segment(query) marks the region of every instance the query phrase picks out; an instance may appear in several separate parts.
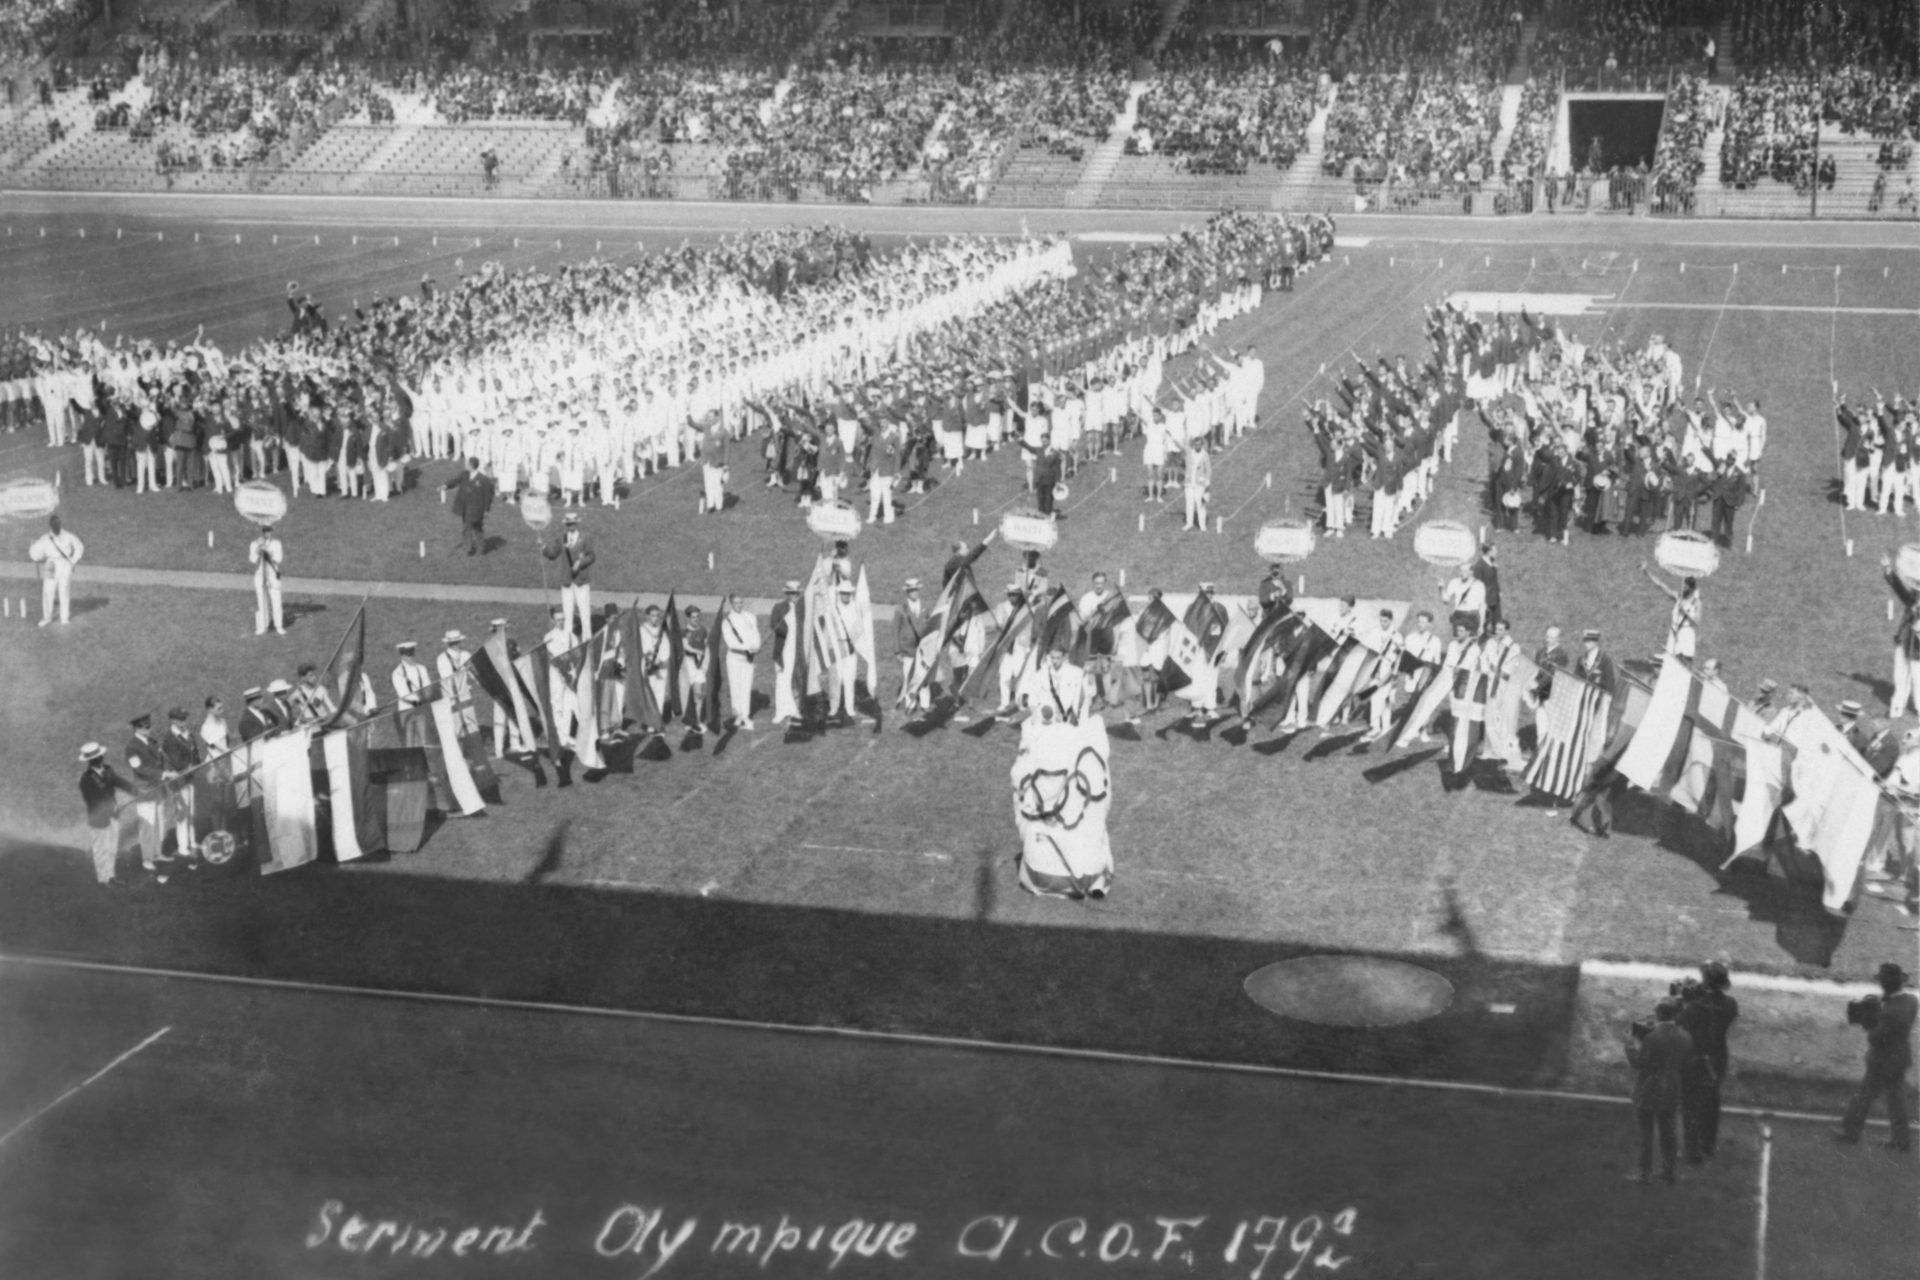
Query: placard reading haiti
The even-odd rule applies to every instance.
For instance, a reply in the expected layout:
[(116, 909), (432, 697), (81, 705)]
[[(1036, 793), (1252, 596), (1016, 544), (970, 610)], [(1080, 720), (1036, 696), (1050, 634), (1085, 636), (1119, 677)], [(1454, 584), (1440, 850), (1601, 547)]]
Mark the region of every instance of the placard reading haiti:
[(665, 1275), (707, 1276), (764, 1272), (797, 1276), (888, 1271), (896, 1275), (1068, 1275), (1125, 1272), (1283, 1280), (1345, 1272), (1365, 1251), (1360, 1209), (1352, 1205), (1284, 1212), (1211, 1213), (1187, 1210), (1120, 1215), (1093, 1210), (1062, 1215), (1009, 1210), (927, 1221), (880, 1213), (716, 1213), (695, 1211), (657, 1200), (618, 1203), (585, 1226), (561, 1223), (542, 1205), (483, 1220), (415, 1219), (328, 1199), (315, 1209), (302, 1243), (309, 1256), (342, 1253), (379, 1259), (392, 1275), (412, 1265), (442, 1273), (448, 1260), (467, 1262), (501, 1275), (501, 1260), (522, 1260), (528, 1274), (561, 1261), (569, 1275), (624, 1275), (643, 1280)]

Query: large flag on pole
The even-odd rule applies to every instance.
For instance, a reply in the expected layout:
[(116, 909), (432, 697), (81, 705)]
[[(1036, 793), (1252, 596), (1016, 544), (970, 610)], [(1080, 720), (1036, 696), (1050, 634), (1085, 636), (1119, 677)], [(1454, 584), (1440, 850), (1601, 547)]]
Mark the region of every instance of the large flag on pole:
[(326, 766), (330, 804), (332, 843), (336, 861), (348, 861), (385, 848), (385, 797), (382, 789), (376, 788), (370, 775), (368, 742), (370, 726), (354, 726), (324, 734), (321, 743)]
[(1697, 705), (1700, 683), (1688, 665), (1670, 655), (1664, 658), (1648, 705), (1616, 768), (1629, 783), (1648, 792), (1665, 792), (1676, 782), (1685, 760), (1687, 718), (1690, 710)]
[(598, 740), (600, 736), (598, 687), (608, 631), (603, 629), (594, 632), (573, 651), (577, 664), (574, 677), (574, 693), (576, 710), (575, 731), (571, 745), (576, 759), (583, 770), (597, 770), (606, 767), (598, 748)]
[(513, 667), (521, 682), (525, 695), (531, 699), (538, 721), (535, 740), (545, 744), (550, 763), (558, 767), (559, 736), (552, 699), (550, 658), (544, 646), (536, 645), (513, 659)]
[(1009, 654), (1018, 636), (1030, 626), (1031, 607), (1024, 600), (1018, 605), (1010, 608), (1007, 619), (978, 662), (969, 672), (967, 678), (957, 692), (962, 696), (967, 696), (969, 692), (986, 681), (986, 673), (999, 662), (1010, 661)]
[(365, 626), (366, 610), (364, 600), (356, 611), (327, 665), (322, 679), (323, 685), (334, 697), (334, 709), (315, 730), (322, 733), (333, 728), (345, 719), (350, 722), (358, 717), (348, 712), (360, 699), (365, 660)]
[(1567, 670), (1555, 668), (1548, 700), (1537, 714), (1538, 750), (1524, 773), (1524, 782), (1531, 788), (1565, 801), (1572, 801), (1583, 788), (1588, 767), (1605, 745), (1611, 698), (1599, 685), (1583, 680)]
[(1780, 806), (1787, 778), (1787, 752), (1780, 743), (1754, 739), (1742, 741), (1745, 767), (1745, 784), (1735, 812), (1733, 854), (1723, 870), (1737, 861), (1756, 860), (1763, 868), (1766, 861), (1764, 845), (1774, 817)]
[(853, 600), (853, 607), (850, 625), (852, 630), (851, 641), (854, 652), (866, 668), (870, 691), (877, 691), (879, 687), (879, 674), (876, 662), (874, 632), (873, 609), (866, 570), (863, 566), (859, 572)]
[(1873, 833), (1882, 794), (1871, 769), (1834, 725), (1817, 712), (1810, 710), (1796, 718), (1790, 774), (1793, 797), (1782, 809), (1801, 847), (1818, 855), (1824, 875), (1823, 905), (1832, 913), (1843, 912), (1857, 893), (1861, 866)]
[(427, 702), (429, 735), (427, 755), (434, 802), (444, 811), (452, 811), (468, 817), (483, 810), (485, 805), (473, 778), (460, 741), (459, 728), (450, 699), (444, 689), (437, 689), (434, 696)]
[(1523, 776), (1527, 786), (1563, 800), (1572, 800), (1586, 784), (1586, 771), (1607, 743), (1607, 717), (1614, 705), (1606, 690), (1561, 668), (1554, 668), (1552, 689), (1534, 722), (1541, 742)]
[(473, 654), (469, 666), (488, 695), (500, 707), (507, 709), (511, 716), (516, 740), (529, 748), (534, 741), (532, 702), (522, 686), (510, 655), (504, 633), (495, 630)]
[(269, 857), (260, 864), (263, 875), (280, 872), (313, 862), (318, 854), (316, 811), (310, 759), (311, 726), (301, 725), (269, 738), (257, 739), (255, 776), (262, 803)]
[(625, 654), (625, 714), (645, 733), (663, 733), (669, 721), (648, 677), (649, 671), (664, 661), (662, 653), (669, 641), (664, 625), (650, 646), (646, 643), (640, 627), (640, 612), (631, 608), (622, 617), (622, 647)]
[(1475, 762), (1484, 733), (1486, 706), (1491, 677), (1484, 667), (1485, 642), (1475, 641), (1467, 645), (1463, 660), (1453, 671), (1453, 688), (1449, 703), (1451, 726), (1450, 742), (1452, 771), (1458, 774)]
[(1249, 714), (1255, 703), (1257, 687), (1275, 675), (1275, 666), (1282, 675), (1292, 646), (1306, 624), (1301, 614), (1291, 610), (1274, 610), (1262, 619), (1241, 651), (1234, 679), (1243, 715)]
[(912, 668), (902, 690), (901, 701), (908, 705), (934, 676), (940, 654), (953, 645), (970, 619), (988, 607), (977, 586), (970, 564), (954, 573), (943, 586), (929, 617), (929, 625), (916, 646)]

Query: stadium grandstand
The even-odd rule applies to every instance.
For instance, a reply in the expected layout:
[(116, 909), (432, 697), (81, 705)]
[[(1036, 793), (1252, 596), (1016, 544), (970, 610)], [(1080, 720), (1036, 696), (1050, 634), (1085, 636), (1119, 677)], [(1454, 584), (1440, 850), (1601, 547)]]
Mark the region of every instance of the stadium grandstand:
[(1909, 0), (1773, 0), (1737, 5), (1721, 0), (976, 0), (894, 4), (852, 0), (535, 0), (373, 0), (315, 5), (284, 0), (0, 0), (0, 184), (13, 188), (956, 204), (1499, 213), (1573, 209), (1681, 215), (1916, 217), (1920, 7)]

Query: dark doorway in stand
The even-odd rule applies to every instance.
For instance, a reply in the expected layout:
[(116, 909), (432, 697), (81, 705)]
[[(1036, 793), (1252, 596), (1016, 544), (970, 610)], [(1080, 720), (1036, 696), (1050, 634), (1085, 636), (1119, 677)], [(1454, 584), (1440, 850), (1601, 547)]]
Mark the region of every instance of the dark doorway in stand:
[(1569, 103), (1569, 131), (1570, 153), (1575, 168), (1591, 168), (1599, 171), (1642, 164), (1652, 167), (1666, 103), (1658, 99), (1576, 99)]

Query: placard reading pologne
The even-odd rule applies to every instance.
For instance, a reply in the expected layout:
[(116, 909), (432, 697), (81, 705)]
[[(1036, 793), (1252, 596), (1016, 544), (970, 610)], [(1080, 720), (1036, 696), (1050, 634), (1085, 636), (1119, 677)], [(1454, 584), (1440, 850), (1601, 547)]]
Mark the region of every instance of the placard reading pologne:
[[(400, 1260), (467, 1260), (485, 1268), (495, 1258), (566, 1260), (569, 1275), (704, 1276), (771, 1271), (792, 1275), (829, 1275), (860, 1262), (863, 1274), (932, 1275), (1105, 1271), (1125, 1262), (1126, 1270), (1276, 1280), (1341, 1272), (1362, 1251), (1365, 1234), (1359, 1208), (1351, 1206), (1242, 1215), (1182, 1211), (1118, 1217), (1091, 1209), (1082, 1214), (1033, 1216), (1010, 1209), (935, 1223), (851, 1212), (717, 1214), (693, 1212), (662, 1201), (621, 1202), (570, 1234), (557, 1227), (544, 1206), (481, 1221), (419, 1220), (329, 1198), (315, 1208), (302, 1243), (308, 1254), (341, 1253), (379, 1258), (386, 1266)], [(596, 1266), (595, 1260), (622, 1264), (622, 1270)]]

